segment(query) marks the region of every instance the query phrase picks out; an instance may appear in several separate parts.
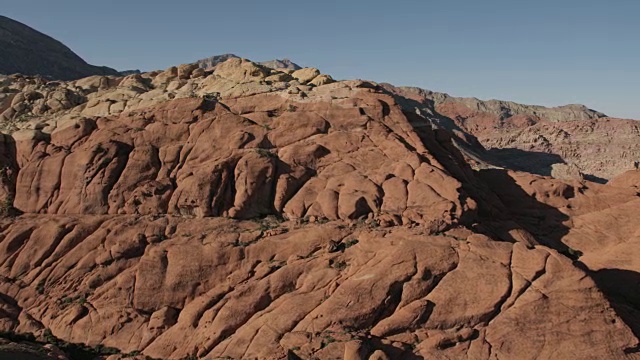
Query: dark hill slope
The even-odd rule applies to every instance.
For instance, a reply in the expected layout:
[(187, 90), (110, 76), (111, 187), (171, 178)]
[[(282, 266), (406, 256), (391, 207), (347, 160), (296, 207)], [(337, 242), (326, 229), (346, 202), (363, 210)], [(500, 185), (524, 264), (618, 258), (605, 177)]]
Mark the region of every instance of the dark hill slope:
[(67, 80), (72, 80), (95, 75), (119, 75), (116, 70), (106, 67), (93, 66), (86, 62), (62, 43), (21, 23), (4, 16), (0, 16), (0, 64), (0, 74), (8, 74), (19, 73), (27, 75), (40, 75), (50, 79)]

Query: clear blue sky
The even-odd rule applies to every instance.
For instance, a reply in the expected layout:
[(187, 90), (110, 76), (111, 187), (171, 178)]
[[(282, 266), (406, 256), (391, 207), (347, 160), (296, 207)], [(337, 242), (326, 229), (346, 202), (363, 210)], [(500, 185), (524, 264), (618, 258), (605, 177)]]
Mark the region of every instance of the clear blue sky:
[(176, 1), (122, 0), (100, 1), (78, 0), (1, 0), (0, 14), (16, 19), (63, 42), (90, 63), (121, 69), (160, 69), (217, 54), (232, 53), (257, 61), (287, 57), (304, 66), (315, 66), (339, 79), (359, 78), (402, 85), (411, 85), (449, 93), (456, 96), (473, 96), (483, 99), (493, 98), (551, 106), (572, 103), (581, 103), (612, 116), (640, 119), (640, 0), (495, 0), (349, 1), (229, 0), (225, 1), (185, 0)]

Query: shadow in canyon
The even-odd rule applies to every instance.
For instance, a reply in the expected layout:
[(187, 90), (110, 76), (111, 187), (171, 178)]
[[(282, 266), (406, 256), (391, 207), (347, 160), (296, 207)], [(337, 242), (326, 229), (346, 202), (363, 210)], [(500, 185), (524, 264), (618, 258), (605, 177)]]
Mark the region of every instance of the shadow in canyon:
[(604, 178), (589, 174), (585, 174), (584, 177), (585, 180), (601, 184), (606, 184), (609, 180)]
[[(603, 269), (596, 271), (591, 270), (584, 264), (578, 261), (577, 265), (588, 274), (594, 280), (598, 287), (605, 295), (618, 315), (629, 327), (633, 332), (636, 337), (640, 339), (640, 273), (638, 272), (620, 269)], [(626, 353), (636, 353), (640, 352), (640, 344), (634, 348), (625, 349)]]
[[(631, 330), (636, 337), (640, 339), (640, 273), (633, 271), (618, 269), (605, 269), (594, 271), (578, 260), (581, 254), (578, 250), (572, 249), (562, 242), (563, 238), (571, 230), (564, 223), (570, 218), (556, 208), (539, 201), (521, 188), (516, 182), (505, 170), (493, 169), (479, 171), (478, 175), (500, 199), (507, 212), (507, 222), (501, 221), (493, 221), (485, 219), (488, 232), (507, 241), (519, 241), (509, 237), (510, 231), (520, 227), (534, 236), (538, 243), (554, 249), (573, 260), (575, 266), (584, 271), (594, 282), (607, 299), (616, 313)], [(565, 198), (569, 199), (575, 196), (576, 189), (569, 187), (563, 194)], [(625, 353), (635, 353), (640, 352), (640, 346), (625, 349)]]
[(552, 166), (555, 164), (565, 164), (564, 160), (560, 155), (541, 152), (529, 151), (513, 148), (495, 148), (486, 150), (485, 154), (489, 160), (495, 165), (513, 170), (527, 172), (534, 174), (545, 176), (551, 176)]
[[(449, 131), (461, 146), (469, 153), (492, 165), (518, 171), (522, 171), (544, 176), (551, 176), (552, 166), (556, 164), (565, 164), (566, 162), (560, 155), (536, 151), (530, 151), (514, 148), (500, 148), (486, 149), (476, 137), (463, 128), (453, 119), (437, 112), (434, 101), (425, 97), (423, 102), (408, 98), (382, 87), (378, 89), (393, 98), (407, 113), (416, 114), (434, 124)], [(584, 179), (595, 183), (606, 184), (609, 180), (590, 174), (584, 174)]]
[[(512, 230), (523, 229), (532, 235), (539, 244), (547, 246), (565, 254), (571, 254), (571, 249), (561, 241), (570, 230), (564, 223), (569, 220), (569, 216), (561, 212), (556, 208), (539, 201), (533, 196), (525, 191), (507, 171), (502, 169), (486, 169), (477, 172), (479, 178), (499, 200), (499, 204), (481, 204), (480, 206), (491, 206), (500, 210), (500, 216), (482, 217), (482, 223), (497, 231), (496, 235), (508, 241), (519, 241), (511, 235)], [(569, 199), (575, 197), (575, 191), (574, 187), (568, 187), (563, 193), (564, 198)]]

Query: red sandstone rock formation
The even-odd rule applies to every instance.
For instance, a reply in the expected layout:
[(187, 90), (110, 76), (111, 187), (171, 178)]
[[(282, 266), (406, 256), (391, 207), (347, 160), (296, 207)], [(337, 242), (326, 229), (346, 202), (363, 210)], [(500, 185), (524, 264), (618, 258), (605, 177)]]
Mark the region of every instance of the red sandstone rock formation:
[[(10, 133), (0, 141), (0, 159), (8, 174), (0, 178), (0, 195), (24, 215), (0, 219), (0, 330), (41, 336), (46, 330), (63, 341), (111, 347), (165, 360), (192, 357), (252, 359), (318, 358), (373, 359), (397, 358), (478, 359), (637, 359), (639, 324), (637, 240), (638, 172), (628, 172), (605, 186), (580, 179), (567, 181), (501, 169), (473, 170), (467, 162), (474, 140), (460, 147), (461, 134), (438, 123), (438, 114), (411, 111), (411, 99), (364, 81), (333, 82), (312, 68), (291, 75), (234, 58), (205, 74), (189, 64), (150, 74), (80, 80), (72, 85), (58, 84), (87, 101), (77, 105), (67, 101), (59, 110), (41, 107), (53, 96), (32, 78), (12, 78), (10, 86), (24, 97), (3, 113)], [(35, 113), (34, 118), (17, 121), (17, 114)], [(23, 96), (30, 90), (42, 95)]]

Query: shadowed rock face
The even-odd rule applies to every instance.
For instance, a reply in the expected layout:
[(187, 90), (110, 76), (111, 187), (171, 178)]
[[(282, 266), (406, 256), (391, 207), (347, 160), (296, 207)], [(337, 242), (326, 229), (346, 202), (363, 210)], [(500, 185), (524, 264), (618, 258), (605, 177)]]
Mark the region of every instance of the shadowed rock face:
[(582, 180), (566, 181), (500, 169), (473, 170), (467, 162), (474, 138), (461, 147), (460, 124), (448, 127), (441, 114), (411, 107), (417, 100), (366, 81), (335, 81), (312, 67), (286, 73), (234, 57), (206, 71), (193, 64), (121, 78), (95, 77), (68, 83), (25, 77), (4, 78), (3, 123), (7, 132), (0, 143), (0, 157), (8, 175), (0, 177), (0, 195), (24, 215), (0, 219), (0, 330), (43, 335), (46, 328), (56, 337), (69, 342), (108, 346), (161, 359), (180, 359), (190, 356), (258, 359), (313, 358), (378, 359), (392, 358), (483, 359), (637, 359), (639, 304), (634, 288), (611, 279), (637, 279), (640, 265), (635, 259), (639, 174), (632, 170), (605, 186)]
[(117, 75), (118, 71), (105, 67), (93, 66), (87, 63), (62, 43), (27, 26), (4, 16), (0, 16), (0, 47), (2, 51), (0, 55), (0, 74), (11, 74), (18, 73), (28, 75), (39, 75), (51, 79), (68, 80), (77, 79), (93, 75)]

